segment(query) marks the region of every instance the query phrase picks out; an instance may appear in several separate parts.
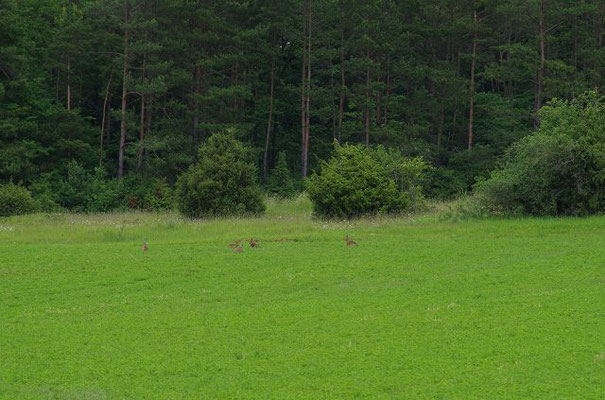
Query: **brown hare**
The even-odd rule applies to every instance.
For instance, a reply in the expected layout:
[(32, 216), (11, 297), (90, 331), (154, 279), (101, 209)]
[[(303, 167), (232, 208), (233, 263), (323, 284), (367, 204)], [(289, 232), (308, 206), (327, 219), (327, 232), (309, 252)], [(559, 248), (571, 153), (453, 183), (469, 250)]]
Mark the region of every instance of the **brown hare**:
[(354, 241), (350, 240), (349, 235), (346, 235), (345, 237), (345, 241), (347, 246), (358, 246), (358, 243)]

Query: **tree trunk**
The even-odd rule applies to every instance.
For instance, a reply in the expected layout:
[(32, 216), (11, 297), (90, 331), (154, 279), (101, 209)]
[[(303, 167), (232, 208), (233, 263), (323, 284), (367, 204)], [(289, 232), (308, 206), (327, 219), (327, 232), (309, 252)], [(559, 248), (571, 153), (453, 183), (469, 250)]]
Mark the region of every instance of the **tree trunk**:
[(71, 79), (71, 64), (70, 57), (68, 54), (67, 59), (67, 110), (70, 111), (71, 109), (72, 100)]
[(143, 152), (145, 135), (146, 113), (145, 107), (146, 105), (146, 98), (145, 94), (141, 94), (140, 122), (139, 141), (139, 147), (137, 151), (137, 170), (139, 170), (142, 164)]
[(539, 125), (539, 119), (538, 112), (542, 107), (544, 87), (545, 69), (546, 54), (545, 53), (545, 39), (546, 34), (544, 0), (540, 0), (539, 11), (539, 43), (540, 61), (537, 73), (535, 97), (534, 113), (535, 111), (534, 120), (534, 126), (536, 129)]
[(390, 66), (390, 62), (389, 58), (387, 58), (386, 85), (386, 96), (384, 110), (384, 125), (387, 126), (388, 124), (388, 115), (389, 105), (391, 90), (391, 83)]
[[(129, 32), (128, 26), (126, 27), (124, 33), (124, 53), (122, 81), (123, 79), (122, 92), (121, 117), (119, 153), (118, 162), (118, 178), (122, 179), (124, 175), (125, 154), (127, 121), (126, 120), (126, 116), (128, 100), (127, 82), (127, 78), (129, 66), (128, 62)], [(125, 1), (124, 6), (124, 21), (127, 26), (129, 20), (129, 11), (128, 2)]]
[(195, 80), (194, 99), (193, 110), (194, 108), (193, 125), (193, 130), (192, 130), (194, 142), (197, 146), (199, 143), (199, 116), (200, 110), (198, 97), (201, 91), (201, 67), (196, 65), (195, 74)]
[(442, 102), (441, 106), (440, 117), (438, 126), (437, 143), (437, 148), (441, 149), (441, 145), (444, 128), (445, 118), (445, 107)]
[(308, 44), (307, 49), (308, 53), (307, 58), (307, 79), (306, 102), (306, 125), (305, 158), (305, 172), (304, 177), (306, 178), (308, 174), (308, 159), (310, 143), (310, 109), (311, 87), (311, 50), (312, 46), (311, 39), (312, 20), (311, 7), (311, 1), (309, 0), (308, 11)]
[(311, 70), (311, 0), (305, 0), (303, 12), (303, 57), (302, 80), (302, 93), (301, 116), (302, 127), (301, 150), (301, 167), (302, 177), (306, 178), (308, 174), (308, 155), (309, 151), (310, 121), (310, 92)]
[[(139, 170), (142, 164), (144, 151), (144, 144), (146, 128), (146, 95), (143, 91), (141, 95), (140, 120), (139, 147), (137, 151), (137, 171)], [(144, 80), (146, 76), (146, 54), (144, 54), (143, 57), (142, 74)]]
[(270, 86), (270, 97), (269, 106), (268, 121), (265, 142), (265, 146), (263, 160), (263, 179), (266, 184), (268, 177), (268, 158), (270, 145), (271, 135), (273, 127), (273, 113), (274, 93), (275, 71), (275, 61), (272, 61), (271, 67)]
[(474, 29), (472, 49), (471, 75), (470, 79), (469, 96), (469, 110), (468, 133), (468, 150), (472, 150), (473, 143), (474, 104), (475, 78), (476, 59), (477, 47), (477, 30), (478, 20), (477, 11), (474, 11)]
[(369, 146), (370, 136), (370, 77), (370, 69), (369, 65), (370, 59), (369, 47), (367, 50), (367, 59), (368, 65), (366, 69), (366, 76), (365, 99), (364, 122), (365, 128), (365, 144)]
[(341, 83), (339, 105), (338, 130), (337, 140), (341, 143), (342, 128), (344, 116), (345, 94), (346, 83), (345, 76), (345, 67), (344, 63), (345, 57), (345, 51), (344, 30), (341, 30), (341, 40), (342, 44), (340, 58), (340, 67)]
[(306, 129), (305, 122), (306, 124), (306, 93), (307, 87), (306, 82), (307, 72), (306, 74), (307, 64), (307, 22), (305, 16), (307, 12), (307, 1), (304, 2), (303, 9), (303, 22), (302, 53), (302, 61), (301, 92), (301, 174), (304, 179), (306, 176), (306, 161), (305, 157)]
[(382, 124), (382, 92), (379, 90), (376, 95), (376, 103), (377, 101), (376, 108), (376, 126), (381, 128)]
[(106, 90), (103, 106), (103, 111), (101, 125), (100, 141), (99, 156), (99, 167), (102, 167), (103, 153), (104, 139), (106, 120), (109, 126), (110, 120), (108, 122), (108, 104), (110, 89), (111, 84), (113, 75), (113, 71), (112, 71), (107, 85)]

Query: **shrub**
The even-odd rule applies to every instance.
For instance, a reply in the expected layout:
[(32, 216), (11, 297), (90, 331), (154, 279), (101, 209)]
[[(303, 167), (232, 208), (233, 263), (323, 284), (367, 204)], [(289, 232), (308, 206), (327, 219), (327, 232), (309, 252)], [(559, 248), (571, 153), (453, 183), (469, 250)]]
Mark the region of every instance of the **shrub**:
[(541, 111), (542, 124), (537, 133), (519, 141), (508, 150), (501, 166), (490, 175), (489, 179), (478, 183), (475, 189), (475, 195), (482, 206), (492, 213), (508, 214), (555, 215), (584, 215), (605, 211), (605, 146), (605, 103), (593, 92), (572, 102), (555, 100)]
[(71, 160), (67, 166), (67, 176), (61, 183), (59, 190), (59, 197), (60, 205), (65, 208), (70, 210), (79, 212), (88, 211), (89, 196), (91, 196), (92, 190), (92, 178), (82, 166), (77, 161)]
[(269, 179), (267, 187), (267, 191), (275, 196), (283, 198), (289, 198), (295, 195), (296, 191), (293, 179), (287, 164), (286, 153), (282, 151), (279, 153), (276, 165), (272, 170)]
[(60, 205), (58, 189), (60, 186), (60, 178), (58, 178), (58, 174), (53, 173), (49, 174), (41, 174), (29, 187), (36, 204), (37, 209), (43, 212), (60, 212), (64, 210)]
[(0, 217), (4, 217), (17, 215), (21, 215), (33, 212), (36, 208), (30, 192), (24, 187), (16, 185), (10, 181), (8, 184), (0, 185)]
[(124, 184), (118, 180), (114, 179), (107, 179), (107, 173), (102, 167), (96, 167), (93, 175), (89, 177), (89, 181), (88, 185), (90, 192), (85, 205), (85, 210), (89, 212), (106, 212), (118, 209), (124, 209)]
[(421, 198), (421, 193), (418, 183), (426, 164), (420, 159), (409, 160), (402, 157), (399, 153), (386, 151), (381, 147), (374, 149), (359, 145), (336, 145), (336, 153), (328, 162), (324, 162), (321, 168), (321, 174), (313, 174), (307, 183), (307, 189), (316, 215), (326, 217), (347, 218), (370, 214), (377, 214), (402, 211), (418, 203)]
[(123, 200), (122, 203), (132, 209), (137, 209), (151, 211), (162, 211), (172, 209), (174, 204), (173, 199), (173, 194), (172, 190), (164, 178), (142, 178), (136, 175), (130, 175), (125, 178), (123, 182), (124, 187), (122, 196)]
[(178, 178), (175, 194), (178, 211), (191, 218), (262, 213), (265, 209), (261, 191), (256, 179), (257, 174), (255, 166), (247, 160), (247, 152), (243, 145), (229, 134), (225, 133), (219, 133), (210, 137), (207, 143), (201, 146), (198, 153), (198, 162), (192, 166)]
[(493, 213), (504, 214), (562, 215), (580, 215), (589, 213), (592, 209), (591, 200), (595, 189), (591, 175), (595, 165), (590, 154), (571, 138), (562, 135), (552, 136), (537, 134), (523, 139), (508, 151), (505, 165), (491, 174), (490, 179), (477, 183), (476, 194), (483, 205)]

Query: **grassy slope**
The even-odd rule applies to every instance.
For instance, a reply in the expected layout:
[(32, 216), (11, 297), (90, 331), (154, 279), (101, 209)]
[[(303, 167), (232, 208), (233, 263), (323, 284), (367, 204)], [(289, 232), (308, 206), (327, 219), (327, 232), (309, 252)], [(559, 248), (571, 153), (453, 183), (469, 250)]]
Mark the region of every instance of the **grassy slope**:
[[(438, 222), (432, 216), (339, 223), (312, 222), (308, 217), (308, 205), (303, 200), (295, 204), (274, 204), (263, 219), (184, 222), (175, 215), (34, 216), (0, 220), (0, 399), (36, 399), (327, 398), (602, 398), (605, 386), (605, 218)], [(225, 247), (231, 240), (252, 236), (262, 241), (262, 248), (234, 255)], [(347, 232), (361, 245), (348, 249), (341, 240)], [(149, 241), (150, 251), (144, 255), (139, 248), (143, 238)], [(293, 238), (296, 242), (268, 243), (268, 239)]]

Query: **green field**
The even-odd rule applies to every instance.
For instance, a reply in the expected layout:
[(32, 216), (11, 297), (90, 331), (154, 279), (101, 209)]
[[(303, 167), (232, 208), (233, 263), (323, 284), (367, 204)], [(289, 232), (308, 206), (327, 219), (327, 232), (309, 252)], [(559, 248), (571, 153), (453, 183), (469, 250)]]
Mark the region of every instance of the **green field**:
[[(173, 214), (46, 215), (0, 219), (0, 399), (292, 399), (409, 398), (452, 399), (602, 399), (605, 395), (605, 217), (578, 219), (540, 219), (443, 221), (431, 214), (336, 223), (311, 220), (307, 202), (271, 203), (266, 217), (189, 222)], [(235, 254), (226, 246), (236, 239), (256, 237), (262, 246)], [(349, 233), (360, 245), (348, 248), (342, 240)], [(149, 240), (149, 252), (141, 252), (142, 240)]]

